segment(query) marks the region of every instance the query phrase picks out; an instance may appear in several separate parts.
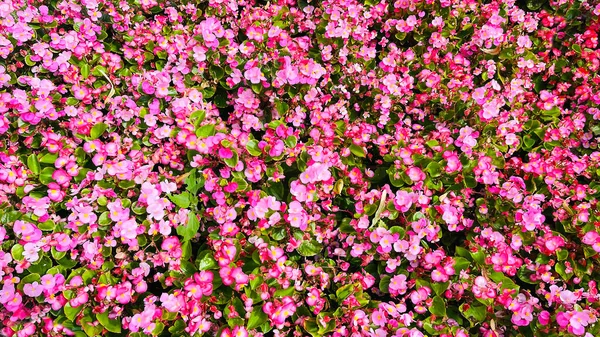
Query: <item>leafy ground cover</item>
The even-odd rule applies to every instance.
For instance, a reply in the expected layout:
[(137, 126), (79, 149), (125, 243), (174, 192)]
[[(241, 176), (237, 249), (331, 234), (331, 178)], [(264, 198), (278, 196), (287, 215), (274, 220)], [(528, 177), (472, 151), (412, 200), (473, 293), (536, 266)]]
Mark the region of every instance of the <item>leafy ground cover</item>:
[(598, 283), (600, 242), (598, 204), (600, 192), (600, 92), (599, 3), (586, 0), (535, 1), (412, 0), (238, 1), (108, 0), (4, 0), (0, 5), (0, 334), (6, 336), (277, 336), (445, 336), (600, 336)]

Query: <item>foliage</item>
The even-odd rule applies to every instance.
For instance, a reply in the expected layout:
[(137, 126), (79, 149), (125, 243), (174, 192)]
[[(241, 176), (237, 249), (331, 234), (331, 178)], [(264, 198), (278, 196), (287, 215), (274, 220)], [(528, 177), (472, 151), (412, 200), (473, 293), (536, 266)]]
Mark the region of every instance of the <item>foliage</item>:
[(0, 3), (0, 335), (9, 336), (347, 336), (600, 336), (598, 287), (600, 242), (599, 223), (600, 49), (598, 45), (600, 6), (595, 1), (346, 0), (342, 1), (168, 0), (6, 0)]

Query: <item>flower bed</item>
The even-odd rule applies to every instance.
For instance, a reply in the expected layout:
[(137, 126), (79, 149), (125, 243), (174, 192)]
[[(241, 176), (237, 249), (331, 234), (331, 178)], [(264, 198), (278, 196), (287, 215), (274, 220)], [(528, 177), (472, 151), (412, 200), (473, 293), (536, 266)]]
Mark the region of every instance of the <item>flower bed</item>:
[(4, 0), (0, 8), (0, 336), (337, 336), (596, 336), (600, 335), (598, 291), (600, 239), (598, 228), (600, 105), (599, 3), (586, 0), (471, 1), (241, 0), (42, 1)]

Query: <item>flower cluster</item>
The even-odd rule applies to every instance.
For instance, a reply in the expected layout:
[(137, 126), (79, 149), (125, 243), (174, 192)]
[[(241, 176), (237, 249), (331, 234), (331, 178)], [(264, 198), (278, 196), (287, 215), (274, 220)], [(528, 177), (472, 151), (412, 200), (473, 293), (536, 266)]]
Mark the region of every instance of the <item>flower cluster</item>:
[(45, 336), (246, 336), (419, 337), (423, 336), (600, 336), (600, 212), (600, 150), (600, 4), (593, 0), (311, 0), (217, 0), (195, 1), (155, 0), (0, 0), (0, 335), (11, 337)]

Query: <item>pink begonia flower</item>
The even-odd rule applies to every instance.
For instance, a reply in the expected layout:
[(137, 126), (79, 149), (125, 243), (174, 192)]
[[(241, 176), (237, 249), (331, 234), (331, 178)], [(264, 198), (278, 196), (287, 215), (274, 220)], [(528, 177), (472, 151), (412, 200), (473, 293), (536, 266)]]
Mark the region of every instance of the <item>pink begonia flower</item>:
[(229, 159), (233, 157), (233, 152), (231, 149), (227, 148), (220, 148), (218, 152), (220, 158), (225, 159)]
[(261, 83), (261, 81), (266, 81), (266, 79), (259, 68), (257, 67), (253, 67), (245, 71), (244, 76), (244, 77), (252, 83), (255, 84)]
[(319, 163), (315, 163), (308, 167), (305, 172), (300, 174), (300, 181), (304, 184), (313, 183), (321, 181), (328, 181), (331, 177), (331, 173), (329, 170), (329, 166), (325, 164)]
[(27, 196), (23, 198), (23, 201), (27, 207), (33, 210), (34, 215), (41, 217), (47, 214), (47, 210), (50, 206), (50, 200), (48, 197), (44, 197), (37, 199)]
[(33, 243), (29, 242), (23, 246), (23, 256), (27, 261), (32, 263), (37, 261), (39, 260), (39, 256), (40, 250), (39, 246)]
[(392, 295), (400, 295), (406, 293), (407, 289), (407, 279), (405, 275), (401, 274), (393, 277), (390, 280), (389, 286), (389, 290)]
[(160, 298), (160, 302), (161, 301), (163, 306), (167, 311), (172, 312), (178, 312), (181, 308), (183, 304), (183, 302), (182, 304), (183, 298), (174, 294), (169, 294), (163, 293)]
[(319, 290), (315, 288), (311, 288), (309, 291), (309, 294), (307, 295), (306, 302), (309, 306), (314, 306), (318, 303), (320, 298), (320, 294)]
[(128, 220), (121, 222), (120, 227), (120, 236), (126, 239), (127, 239), (131, 240), (136, 238), (137, 236), (137, 231), (138, 225), (135, 220), (135, 218), (129, 218)]
[(0, 291), (0, 304), (6, 304), (9, 300), (13, 298), (13, 296), (15, 293), (15, 288), (13, 283), (5, 283)]
[(59, 202), (63, 200), (66, 195), (66, 194), (57, 183), (53, 182), (52, 182), (48, 184), (48, 196), (49, 200), (55, 202)]
[(4, 304), (5, 307), (8, 311), (13, 312), (17, 311), (20, 307), (22, 303), (22, 296), (18, 293), (14, 292), (11, 297), (7, 299), (7, 300)]
[(544, 310), (545, 311), (540, 312), (537, 317), (538, 318), (538, 322), (542, 325), (546, 325), (549, 324), (550, 320), (550, 314), (548, 311)]
[(407, 212), (411, 207), (413, 203), (413, 201), (416, 195), (412, 192), (408, 192), (403, 190), (398, 190), (400, 191), (397, 191), (395, 196), (394, 203), (396, 209), (402, 212)]
[(234, 337), (248, 337), (248, 332), (245, 327), (241, 326), (236, 326), (238, 327), (233, 328), (232, 335)]
[(79, 206), (75, 208), (79, 221), (80, 221), (85, 224), (89, 224), (93, 223), (97, 220), (97, 216), (94, 212), (93, 208), (90, 206)]
[(447, 163), (445, 169), (447, 173), (451, 173), (459, 171), (462, 169), (462, 165), (456, 152), (445, 151), (443, 155), (444, 159), (446, 159)]
[(54, 275), (49, 274), (45, 274), (47, 275), (42, 276), (40, 280), (40, 284), (43, 289), (46, 290), (50, 291), (51, 290), (55, 287), (56, 283), (56, 281)]
[(379, 310), (376, 310), (372, 312), (371, 316), (371, 320), (373, 323), (374, 324), (379, 326), (381, 327), (386, 325), (387, 319), (385, 316), (384, 312), (383, 312)]

